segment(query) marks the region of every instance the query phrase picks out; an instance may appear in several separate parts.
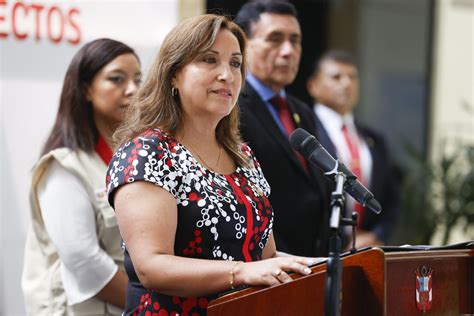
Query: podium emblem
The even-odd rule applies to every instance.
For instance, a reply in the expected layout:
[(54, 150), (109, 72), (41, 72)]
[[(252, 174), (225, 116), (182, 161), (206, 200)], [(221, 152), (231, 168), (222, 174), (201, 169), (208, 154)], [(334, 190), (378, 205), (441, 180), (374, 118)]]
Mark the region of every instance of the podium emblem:
[(433, 269), (425, 266), (423, 266), (415, 270), (416, 280), (416, 300), (417, 308), (424, 313), (431, 309), (432, 303), (432, 279)]

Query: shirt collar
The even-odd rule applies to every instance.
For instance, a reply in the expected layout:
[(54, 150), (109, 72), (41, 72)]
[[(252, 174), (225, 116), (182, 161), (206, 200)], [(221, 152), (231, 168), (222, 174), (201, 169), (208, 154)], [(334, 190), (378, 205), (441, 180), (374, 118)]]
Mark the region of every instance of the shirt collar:
[[(267, 102), (276, 95), (276, 93), (262, 82), (258, 79), (252, 74), (248, 73), (246, 77), (247, 82), (251, 85), (260, 97), (260, 98), (266, 102)], [(281, 97), (286, 98), (286, 93), (284, 89), (281, 89), (280, 93), (279, 94)]]
[(328, 107), (319, 103), (315, 105), (315, 111), (318, 116), (322, 121), (327, 122), (334, 128), (341, 129), (344, 124), (350, 127), (355, 127), (354, 118), (351, 112), (344, 115), (340, 115), (339, 113)]

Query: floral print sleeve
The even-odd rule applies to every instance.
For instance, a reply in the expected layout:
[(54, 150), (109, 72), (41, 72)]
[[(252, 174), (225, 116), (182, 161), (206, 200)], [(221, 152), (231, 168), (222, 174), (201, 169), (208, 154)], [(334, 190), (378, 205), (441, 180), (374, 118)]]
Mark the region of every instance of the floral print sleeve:
[(117, 188), (128, 183), (143, 180), (157, 185), (169, 192), (176, 198), (178, 197), (178, 185), (180, 176), (182, 178), (183, 169), (178, 168), (180, 156), (176, 154), (175, 142), (170, 142), (164, 134), (149, 131), (142, 134), (118, 149), (111, 160), (107, 174), (107, 189), (109, 202), (113, 207), (113, 195)]

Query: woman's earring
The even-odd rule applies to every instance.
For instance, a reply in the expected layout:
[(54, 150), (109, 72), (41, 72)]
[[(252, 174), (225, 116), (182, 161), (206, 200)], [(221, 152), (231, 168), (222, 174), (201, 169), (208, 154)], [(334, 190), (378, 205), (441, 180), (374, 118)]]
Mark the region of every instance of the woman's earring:
[(178, 89), (174, 87), (173, 88), (172, 86), (171, 91), (172, 96), (176, 96), (178, 93)]

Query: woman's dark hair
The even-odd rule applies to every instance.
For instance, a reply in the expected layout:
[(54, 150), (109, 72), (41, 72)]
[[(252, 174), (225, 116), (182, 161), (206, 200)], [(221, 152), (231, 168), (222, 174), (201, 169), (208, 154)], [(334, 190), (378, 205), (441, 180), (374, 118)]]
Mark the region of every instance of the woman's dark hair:
[(261, 0), (257, 1), (248, 2), (242, 6), (238, 12), (234, 21), (237, 24), (242, 28), (248, 39), (252, 38), (252, 25), (260, 20), (260, 14), (266, 13), (270, 13), (288, 15), (295, 16), (293, 17), (297, 18), (297, 11), (293, 4), (285, 1), (278, 1)]
[(97, 73), (105, 66), (117, 57), (124, 54), (133, 54), (138, 57), (132, 48), (120, 42), (110, 39), (103, 38), (92, 41), (83, 46), (76, 54), (73, 58), (68, 68), (65, 76), (61, 94), (59, 108), (54, 125), (43, 147), (41, 155), (43, 155), (54, 149), (64, 147), (76, 150), (80, 149), (89, 152), (94, 149), (99, 135), (93, 117), (92, 104), (88, 101), (86, 96), (88, 88)]

